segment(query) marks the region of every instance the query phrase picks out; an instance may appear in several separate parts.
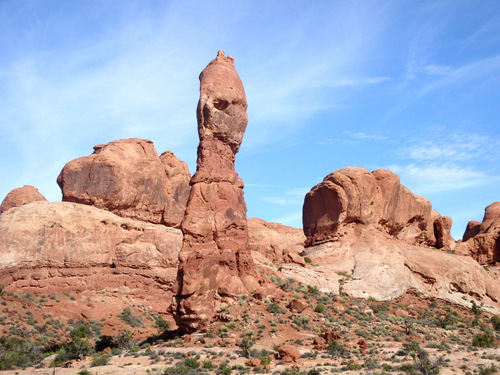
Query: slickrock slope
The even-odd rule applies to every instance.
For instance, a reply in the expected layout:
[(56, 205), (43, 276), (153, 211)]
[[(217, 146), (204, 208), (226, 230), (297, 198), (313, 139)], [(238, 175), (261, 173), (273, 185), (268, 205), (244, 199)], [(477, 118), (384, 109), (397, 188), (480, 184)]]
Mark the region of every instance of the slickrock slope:
[[(315, 266), (304, 269), (293, 265), (282, 266), (283, 275), (337, 293), (343, 292), (355, 297), (389, 300), (402, 296), (411, 289), (427, 297), (435, 297), (470, 307), (470, 299), (482, 302), (491, 307), (500, 307), (500, 282), (494, 279), (471, 257), (451, 254), (431, 248), (449, 244), (450, 219), (439, 215), (424, 198), (415, 195), (399, 183), (399, 178), (390, 171), (378, 170), (371, 173), (361, 168), (344, 168), (329, 175), (306, 195), (303, 210), (304, 231), (307, 236), (306, 242), (308, 246), (302, 254), (311, 258)], [(495, 222), (495, 209), (489, 209), (485, 227), (491, 228)]]
[(397, 175), (387, 170), (378, 170), (370, 172), (362, 168), (352, 167), (346, 167), (332, 173), (327, 176), (306, 195), (303, 208), (303, 220), (304, 232), (307, 237), (306, 246), (314, 245), (336, 239), (343, 234), (343, 228), (350, 223), (354, 223), (375, 228), (388, 234), (396, 239), (412, 245), (421, 245), (436, 246), (438, 242), (436, 236), (436, 228), (435, 223), (439, 219), (438, 233), (439, 243), (444, 246), (454, 243), (449, 233), (451, 226), (451, 219), (447, 218), (443, 220), (437, 212), (433, 210), (430, 202), (424, 198), (414, 194), (401, 184)]
[(240, 294), (246, 293), (258, 287), (258, 278), (248, 245), (248, 235), (246, 209), (243, 192), (243, 181), (238, 177), (234, 167), (235, 155), (239, 149), (248, 120), (246, 111), (247, 103), (243, 85), (234, 67), (232, 58), (219, 51), (217, 58), (211, 61), (200, 75), (200, 97), (197, 110), (198, 128), (200, 142), (198, 149), (197, 170), (191, 181), (192, 186), (184, 220), (181, 226), (184, 237), (175, 292), (176, 296), (172, 307), (178, 324), (182, 329), (190, 331), (203, 328), (215, 314), (222, 303), (227, 303)]
[(29, 185), (22, 186), (24, 187), (14, 189), (8, 193), (2, 202), (0, 206), (0, 214), (6, 211), (11, 208), (21, 206), (32, 202), (39, 201), (47, 201), (45, 197), (40, 193), (37, 188)]
[(492, 264), (500, 261), (500, 202), (495, 202), (485, 208), (485, 213), (482, 223), (472, 221), (468, 223), (467, 229), (464, 234), (462, 242), (457, 245), (456, 249), (457, 253), (469, 255), (475, 259), (481, 264)]
[(177, 159), (173, 153), (169, 152), (163, 154), (159, 157), (151, 141), (136, 138), (114, 141), (104, 145), (98, 145), (94, 147), (94, 153), (88, 156), (78, 158), (66, 164), (58, 177), (57, 181), (62, 190), (64, 201), (86, 204), (112, 212), (120, 216), (155, 223), (162, 223), (169, 226), (178, 227), (183, 219), (185, 208), (189, 194), (189, 186), (190, 174), (186, 163)]
[(0, 282), (7, 290), (26, 291), (32, 289), (49, 293), (54, 290), (64, 289), (73, 291), (92, 290), (126, 286), (146, 290), (153, 288), (166, 292), (175, 280), (179, 252), (182, 244), (182, 235), (179, 229), (123, 218), (106, 211), (89, 206), (66, 202), (35, 202), (5, 212), (0, 219)]

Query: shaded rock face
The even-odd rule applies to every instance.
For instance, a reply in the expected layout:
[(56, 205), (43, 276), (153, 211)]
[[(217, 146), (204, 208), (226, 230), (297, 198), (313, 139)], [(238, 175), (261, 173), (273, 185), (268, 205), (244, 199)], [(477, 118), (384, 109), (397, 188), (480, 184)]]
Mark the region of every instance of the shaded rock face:
[(189, 186), (190, 174), (186, 163), (177, 159), (173, 153), (167, 152), (159, 157), (152, 142), (148, 140), (134, 138), (115, 141), (102, 145), (94, 146), (94, 154), (76, 159), (66, 164), (58, 177), (57, 182), (62, 189), (63, 201), (74, 202), (89, 205), (109, 211), (121, 216), (153, 223), (162, 223), (168, 226), (178, 227), (183, 219), (185, 208), (189, 194)]
[(482, 223), (474, 222), (469, 222), (466, 230), (464, 234), (462, 242), (457, 245), (456, 250), (457, 253), (471, 256), (481, 264), (492, 264), (500, 262), (500, 202), (495, 202), (485, 208), (485, 213)]
[(200, 75), (200, 98), (197, 112), (200, 143), (198, 149), (197, 170), (191, 181), (191, 190), (184, 219), (181, 226), (184, 237), (175, 292), (176, 296), (172, 306), (177, 323), (181, 329), (188, 331), (203, 330), (218, 310), (219, 305), (258, 286), (256, 271), (249, 251), (246, 209), (243, 192), (243, 183), (234, 170), (235, 155), (241, 143), (248, 120), (246, 112), (247, 105), (243, 85), (234, 67), (232, 58), (225, 56), (220, 50), (217, 58), (210, 62)]
[(132, 286), (145, 289), (156, 288), (166, 292), (174, 283), (177, 271), (178, 254), (182, 245), (182, 234), (180, 230), (156, 224), (148, 223), (120, 217), (109, 212), (89, 206), (66, 202), (34, 202), (6, 212), (0, 217), (0, 283), (16, 290), (30, 288), (48, 291), (65, 285), (69, 289), (79, 291), (93, 287), (98, 288)]
[(37, 188), (29, 185), (24, 185), (23, 187), (14, 189), (8, 193), (2, 202), (0, 206), (0, 214), (4, 212), (13, 207), (18, 207), (29, 203), (37, 201), (47, 201), (45, 197), (40, 193)]
[[(337, 239), (343, 235), (343, 227), (351, 223), (375, 228), (407, 244), (437, 246), (436, 229), (442, 246), (449, 244), (451, 237), (449, 233), (451, 226), (451, 218), (441, 219), (439, 213), (433, 211), (430, 202), (424, 198), (414, 194), (401, 184), (398, 176), (387, 170), (378, 170), (370, 172), (362, 168), (347, 167), (332, 173), (327, 176), (306, 195), (303, 207), (303, 226), (306, 237), (306, 246), (309, 246)], [(435, 223), (439, 218), (439, 222), (436, 228)]]

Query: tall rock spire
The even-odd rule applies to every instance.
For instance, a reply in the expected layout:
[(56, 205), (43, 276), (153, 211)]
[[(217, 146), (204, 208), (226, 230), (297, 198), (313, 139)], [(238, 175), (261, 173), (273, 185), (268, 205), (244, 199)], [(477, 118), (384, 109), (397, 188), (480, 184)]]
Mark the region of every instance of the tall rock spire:
[(176, 285), (174, 289), (175, 297), (173, 305), (175, 318), (180, 328), (187, 331), (202, 330), (208, 325), (222, 303), (228, 303), (240, 294), (247, 293), (259, 286), (257, 273), (249, 251), (246, 209), (243, 191), (243, 182), (236, 172), (234, 166), (235, 156), (241, 144), (248, 121), (246, 98), (243, 85), (233, 65), (234, 60), (230, 57), (225, 57), (223, 51), (219, 51), (216, 59), (212, 60), (200, 75), (200, 97), (197, 109), (198, 129), (200, 141), (198, 148), (197, 170), (190, 182), (192, 186), (185, 216), (181, 226), (184, 238), (179, 258), (180, 262)]

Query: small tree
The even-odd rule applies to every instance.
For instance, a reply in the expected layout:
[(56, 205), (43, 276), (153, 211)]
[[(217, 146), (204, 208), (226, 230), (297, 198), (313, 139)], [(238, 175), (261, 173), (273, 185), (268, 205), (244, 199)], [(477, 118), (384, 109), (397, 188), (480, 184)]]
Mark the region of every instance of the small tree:
[(240, 349), (242, 349), (242, 356), (249, 358), (251, 349), (255, 343), (256, 339), (253, 335), (253, 333), (247, 332), (241, 336), (242, 338), (241, 342), (239, 345)]

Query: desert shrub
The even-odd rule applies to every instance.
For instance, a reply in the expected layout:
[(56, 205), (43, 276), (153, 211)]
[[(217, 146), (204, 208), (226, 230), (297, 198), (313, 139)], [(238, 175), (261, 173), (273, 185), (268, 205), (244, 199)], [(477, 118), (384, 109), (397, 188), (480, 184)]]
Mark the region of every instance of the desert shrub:
[(480, 347), (494, 347), (495, 345), (495, 339), (493, 335), (488, 332), (483, 332), (485, 333), (474, 335), (472, 343), (473, 346)]
[(490, 321), (493, 326), (493, 327), (496, 331), (500, 331), (500, 316), (492, 316), (491, 320)]
[(346, 367), (347, 370), (352, 370), (350, 371), (358, 370), (362, 368), (363, 367), (354, 360), (352, 359), (347, 362)]
[(117, 317), (125, 323), (131, 326), (132, 327), (143, 327), (143, 325), (142, 320), (138, 317), (134, 315), (129, 307), (126, 307)]
[(495, 364), (491, 363), (489, 367), (485, 367), (482, 364), (478, 365), (479, 375), (483, 375), (496, 374), (499, 369)]
[(134, 333), (130, 331), (126, 330), (120, 330), (118, 334), (114, 340), (118, 348), (129, 349), (136, 345), (136, 343), (133, 338), (134, 337)]
[(276, 303), (272, 303), (267, 306), (267, 311), (274, 314), (278, 313), (282, 313), (284, 312), (282, 308), (277, 304)]
[(199, 361), (195, 358), (191, 357), (188, 357), (183, 361), (182, 366), (188, 367), (189, 368), (196, 369), (200, 367), (201, 365)]
[(108, 364), (109, 360), (109, 356), (105, 355), (96, 355), (98, 356), (94, 356), (91, 362), (90, 367), (103, 366)]
[(153, 316), (154, 320), (154, 324), (153, 325), (157, 330), (160, 334), (171, 329), (172, 326), (170, 322), (166, 321), (161, 315), (157, 314), (156, 314), (154, 315)]
[(209, 370), (213, 368), (214, 366), (211, 360), (204, 360), (201, 367), (204, 369), (209, 369)]
[(401, 370), (404, 371), (408, 374), (437, 375), (440, 371), (440, 367), (444, 364), (444, 359), (445, 358), (441, 357), (434, 361), (431, 360), (427, 351), (419, 347), (419, 342), (413, 341), (412, 342), (403, 344), (404, 349), (401, 351), (405, 354), (410, 355), (413, 359), (413, 363), (401, 366)]
[(343, 346), (336, 340), (332, 340), (329, 344), (327, 348), (328, 353), (330, 354), (332, 358), (345, 357), (348, 353), (348, 349)]
[(318, 313), (323, 313), (325, 309), (324, 305), (320, 304), (318, 304), (315, 308), (315, 310), (314, 311)]
[(91, 375), (92, 373), (88, 370), (84, 368), (78, 372), (77, 371), (77, 375)]
[(303, 258), (305, 263), (308, 264), (312, 264), (312, 262), (311, 258), (310, 258), (306, 256), (306, 257)]
[(7, 370), (22, 367), (28, 367), (42, 359), (42, 348), (36, 346), (28, 340), (26, 340), (16, 337), (12, 337), (8, 338), (3, 335), (0, 339), (0, 370)]
[(56, 366), (62, 365), (66, 362), (73, 359), (81, 359), (92, 354), (95, 351), (89, 341), (80, 338), (76, 338), (76, 339), (63, 343), (56, 356), (53, 362)]
[(367, 369), (374, 369), (379, 367), (380, 366), (377, 359), (372, 357), (368, 357), (370, 358), (366, 359), (363, 365), (364, 368)]

